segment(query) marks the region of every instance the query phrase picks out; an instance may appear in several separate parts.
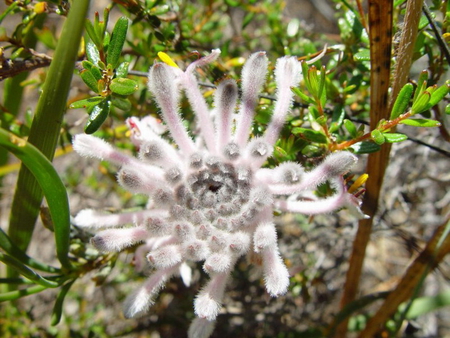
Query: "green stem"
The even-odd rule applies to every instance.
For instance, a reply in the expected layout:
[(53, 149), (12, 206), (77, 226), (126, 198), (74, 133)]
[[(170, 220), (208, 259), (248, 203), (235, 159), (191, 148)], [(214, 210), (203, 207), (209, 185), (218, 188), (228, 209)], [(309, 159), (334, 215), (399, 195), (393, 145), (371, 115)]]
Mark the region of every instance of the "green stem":
[[(66, 107), (66, 103), (81, 36), (83, 31), (85, 18), (89, 4), (89, 0), (73, 1), (72, 6), (62, 31), (54, 56), (53, 61), (50, 66), (30, 131), (29, 142), (36, 146), (48, 159), (52, 160), (60, 132), (61, 124)], [(23, 251), (27, 248), (32, 236), (43, 195), (41, 188), (32, 174), (26, 167), (22, 166), (20, 171), (10, 217), (9, 236)]]

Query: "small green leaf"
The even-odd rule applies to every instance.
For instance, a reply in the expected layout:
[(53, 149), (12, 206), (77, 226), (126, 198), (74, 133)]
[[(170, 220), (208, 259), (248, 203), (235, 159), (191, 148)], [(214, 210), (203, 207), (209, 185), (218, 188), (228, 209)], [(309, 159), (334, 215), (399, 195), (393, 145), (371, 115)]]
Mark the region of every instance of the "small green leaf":
[(413, 91), (414, 88), (412, 84), (408, 83), (400, 90), (400, 91), (395, 102), (393, 107), (392, 110), (390, 118), (392, 120), (396, 118), (405, 112), (408, 105), (410, 101)]
[(373, 142), (368, 141), (364, 141), (355, 144), (351, 146), (355, 154), (359, 154), (372, 153), (379, 151), (381, 148), (379, 145)]
[(138, 90), (138, 84), (136, 81), (126, 78), (116, 78), (111, 81), (110, 88), (110, 90), (114, 93), (121, 95), (130, 95), (136, 91)]
[(352, 138), (356, 138), (358, 133), (357, 129), (353, 122), (347, 119), (344, 119), (343, 124), (344, 122), (344, 126), (349, 133)]
[(330, 126), (329, 131), (332, 133), (338, 130), (341, 126), (343, 122), (345, 115), (345, 111), (343, 107), (341, 106), (336, 106), (336, 107), (333, 112), (332, 118), (332, 122)]
[(417, 98), (426, 88), (428, 78), (428, 74), (427, 70), (423, 70), (420, 74), (417, 83), (417, 87), (415, 93), (414, 92), (413, 102), (415, 102)]
[(429, 119), (407, 119), (401, 121), (400, 124), (403, 124), (416, 127), (438, 127), (442, 124), (440, 122), (435, 120)]
[(450, 83), (448, 80), (446, 83), (435, 90), (433, 92), (431, 95), (430, 102), (429, 100), (427, 109), (429, 109), (436, 105), (437, 104), (449, 93), (450, 87)]
[(317, 73), (317, 69), (315, 66), (311, 66), (309, 70), (308, 71), (306, 78), (307, 78), (307, 83), (308, 89), (315, 99), (319, 98), (320, 81)]
[(93, 91), (97, 93), (99, 93), (98, 88), (97, 80), (96, 78), (90, 70), (84, 69), (86, 70), (81, 71), (80, 76), (87, 86)]
[(91, 134), (98, 130), (108, 116), (110, 111), (111, 101), (107, 99), (94, 106), (93, 108), (87, 123), (85, 127), (85, 133), (87, 134)]
[(354, 60), (357, 61), (370, 61), (370, 50), (368, 49), (363, 49), (361, 50), (355, 54), (354, 55)]
[(379, 145), (383, 144), (385, 142), (385, 138), (383, 134), (377, 129), (376, 129), (371, 132), (371, 137), (374, 142)]
[(409, 138), (405, 135), (400, 133), (383, 133), (383, 137), (384, 136), (386, 142), (391, 143), (401, 142), (406, 140)]
[(116, 77), (121, 78), (125, 78), (128, 74), (129, 62), (122, 62), (117, 68), (115, 73)]
[(117, 22), (114, 27), (108, 47), (107, 54), (107, 63), (112, 64), (115, 69), (118, 64), (126, 38), (128, 27), (128, 19), (125, 17), (121, 17)]
[(321, 143), (327, 143), (327, 138), (323, 133), (309, 129), (298, 127), (292, 129), (292, 133), (295, 135), (300, 135), (304, 138), (312, 142)]
[(445, 109), (445, 113), (448, 115), (450, 115), (450, 104), (447, 104), (446, 108)]
[(100, 48), (102, 44), (101, 45), (102, 40), (97, 34), (91, 22), (87, 19), (86, 18), (85, 25), (85, 29), (88, 34), (90, 38), (97, 47)]
[(300, 88), (292, 88), (292, 91), (298, 96), (299, 96), (302, 101), (306, 103), (311, 104), (315, 103), (314, 100), (302, 92)]
[(100, 55), (99, 51), (97, 47), (94, 43), (90, 42), (87, 42), (86, 47), (86, 56), (91, 63), (97, 66), (100, 60)]
[(100, 96), (94, 96), (96, 97), (91, 97), (87, 99), (80, 100), (72, 103), (69, 107), (70, 109), (89, 108), (99, 103), (105, 99), (104, 97)]
[(428, 109), (428, 104), (431, 98), (431, 94), (429, 92), (425, 91), (417, 97), (416, 101), (413, 102), (412, 110), (412, 114), (414, 115), (422, 112)]
[(131, 103), (128, 99), (120, 97), (113, 95), (112, 98), (112, 105), (126, 112), (131, 110)]

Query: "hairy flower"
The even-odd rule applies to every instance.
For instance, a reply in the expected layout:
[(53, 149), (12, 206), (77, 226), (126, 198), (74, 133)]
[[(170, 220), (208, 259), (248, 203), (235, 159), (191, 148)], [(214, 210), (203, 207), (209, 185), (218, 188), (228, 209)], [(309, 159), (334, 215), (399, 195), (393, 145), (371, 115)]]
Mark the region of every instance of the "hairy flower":
[[(77, 226), (107, 228), (98, 232), (92, 240), (93, 245), (102, 251), (119, 251), (138, 243), (143, 243), (136, 251), (135, 263), (138, 270), (149, 264), (155, 270), (143, 285), (127, 298), (124, 311), (127, 318), (144, 314), (152, 304), (167, 280), (178, 273), (186, 284), (190, 284), (190, 271), (187, 262), (203, 262), (203, 269), (211, 278), (195, 299), (194, 307), (197, 317), (189, 330), (189, 337), (209, 337), (220, 309), (228, 279), (238, 259), (249, 252), (260, 257), (263, 266), (264, 280), (268, 293), (275, 297), (286, 293), (289, 283), (289, 273), (279, 253), (273, 214), (273, 209), (310, 215), (331, 212), (346, 206), (359, 217), (363, 217), (359, 209), (358, 202), (346, 189), (342, 176), (357, 162), (356, 157), (348, 152), (339, 152), (328, 155), (323, 162), (311, 171), (306, 171), (299, 163), (288, 162), (271, 169), (261, 167), (272, 153), (292, 103), (293, 95), (291, 87), (297, 86), (301, 78), (301, 66), (295, 57), (284, 57), (277, 60), (275, 72), (277, 98), (271, 121), (263, 135), (256, 138), (249, 137), (260, 90), (265, 81), (268, 63), (265, 52), (258, 52), (250, 56), (242, 71), (242, 93), (236, 118), (234, 112), (238, 99), (238, 87), (234, 80), (224, 80), (215, 91), (214, 109), (209, 109), (199, 88), (194, 73), (195, 68), (210, 63), (218, 57), (220, 50), (213, 50), (211, 54), (192, 63), (185, 71), (158, 62), (150, 69), (149, 86), (161, 111), (162, 118), (176, 146), (160, 136), (163, 130), (151, 116), (143, 119), (129, 118), (127, 123), (131, 131), (131, 140), (139, 150), (138, 158), (123, 154), (99, 138), (87, 135), (76, 135), (73, 148), (82, 156), (95, 157), (109, 161), (121, 167), (117, 176), (119, 183), (128, 191), (149, 195), (149, 203), (145, 210), (115, 214), (109, 214), (91, 210), (83, 210), (74, 218)], [(185, 93), (196, 115), (198, 128), (190, 134), (184, 125), (178, 111), (181, 89)], [(329, 182), (335, 193), (327, 198), (317, 198), (312, 192), (323, 182)], [(131, 223), (132, 227), (120, 228)]]

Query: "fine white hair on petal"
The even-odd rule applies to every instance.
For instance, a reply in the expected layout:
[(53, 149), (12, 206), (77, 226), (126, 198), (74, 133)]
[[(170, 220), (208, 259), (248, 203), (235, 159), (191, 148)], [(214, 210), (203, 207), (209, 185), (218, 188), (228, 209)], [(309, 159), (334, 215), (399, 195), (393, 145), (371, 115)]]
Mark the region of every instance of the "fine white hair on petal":
[(145, 314), (154, 303), (154, 298), (158, 295), (159, 291), (163, 288), (166, 282), (172, 275), (178, 271), (179, 265), (170, 268), (157, 270), (152, 274), (142, 286), (133, 293), (127, 297), (123, 305), (123, 310), (125, 318), (131, 318), (140, 316)]
[(101, 139), (91, 135), (79, 134), (75, 136), (73, 143), (73, 149), (79, 154), (86, 157), (92, 157), (111, 162), (117, 165), (122, 165), (130, 163), (134, 163), (139, 162), (134, 158), (121, 153), (108, 143)]
[(267, 223), (262, 223), (258, 225), (255, 231), (253, 239), (254, 245), (254, 250), (257, 254), (262, 250), (268, 248), (275, 248), (277, 245), (277, 235), (276, 231), (275, 226), (272, 222), (265, 222)]
[(154, 95), (159, 106), (163, 114), (165, 123), (167, 124), (173, 138), (181, 150), (189, 154), (193, 153), (196, 148), (192, 139), (190, 138), (178, 112), (179, 92), (176, 83), (175, 75), (171, 67), (163, 63), (156, 63), (150, 68), (149, 83), (150, 90)]
[(276, 65), (275, 72), (275, 78), (277, 85), (277, 93), (276, 95), (277, 99), (271, 121), (266, 129), (263, 138), (272, 148), (275, 143), (284, 124), (287, 115), (291, 107), (294, 95), (291, 88), (297, 86), (301, 78), (301, 63), (294, 57), (286, 57), (278, 58)]
[(217, 153), (230, 141), (232, 128), (232, 116), (235, 108), (238, 95), (238, 90), (236, 82), (233, 80), (225, 80), (220, 82), (215, 92), (214, 103), (216, 110), (215, 124), (217, 140), (216, 141)]
[(166, 141), (159, 137), (155, 137), (153, 140), (147, 141), (141, 144), (139, 152), (139, 157), (142, 161), (159, 166), (165, 168), (182, 165), (182, 162), (175, 148)]
[(73, 224), (80, 227), (94, 227), (98, 228), (103, 227), (112, 227), (119, 226), (132, 223), (140, 223), (146, 219), (150, 217), (167, 217), (168, 213), (166, 210), (143, 210), (132, 212), (124, 212), (115, 214), (97, 210), (91, 209), (85, 209), (81, 210), (73, 220)]
[(242, 72), (242, 96), (238, 119), (236, 126), (235, 137), (235, 142), (240, 146), (245, 146), (248, 140), (251, 125), (254, 117), (256, 104), (258, 101), (258, 95), (265, 81), (266, 75), (267, 74), (268, 60), (265, 52), (260, 51), (252, 54), (244, 65)]
[(289, 273), (279, 253), (278, 248), (266, 248), (261, 251), (264, 274), (265, 285), (268, 292), (271, 296), (276, 297), (283, 294), (287, 292), (287, 289), (289, 285)]
[(227, 271), (231, 268), (232, 264), (232, 259), (230, 255), (225, 253), (213, 253), (206, 259), (204, 264), (203, 267), (204, 271), (210, 274), (213, 273), (220, 273), (226, 271)]
[(144, 241), (148, 235), (148, 232), (142, 227), (134, 227), (136, 228), (114, 229), (110, 229), (102, 231), (97, 234), (91, 239), (91, 243), (100, 251), (111, 252), (119, 252), (128, 247), (138, 243)]
[(200, 292), (195, 299), (194, 304), (194, 310), (196, 315), (201, 318), (204, 318), (210, 321), (215, 320), (221, 308), (221, 304), (229, 274), (229, 271), (225, 271), (227, 272), (220, 273), (213, 276), (205, 287)]
[(134, 166), (124, 166), (117, 175), (118, 182), (126, 189), (134, 193), (138, 193), (151, 194), (155, 192), (155, 190), (165, 186), (164, 173), (160, 168), (148, 166), (150, 170), (143, 170), (143, 168), (137, 168)]
[(213, 331), (216, 323), (216, 321), (210, 321), (204, 318), (195, 318), (191, 324), (188, 331), (188, 338), (209, 338)]
[(152, 265), (159, 269), (163, 268), (169, 268), (176, 265), (181, 262), (183, 259), (181, 251), (178, 245), (167, 245), (155, 250), (150, 252), (147, 256), (147, 258)]

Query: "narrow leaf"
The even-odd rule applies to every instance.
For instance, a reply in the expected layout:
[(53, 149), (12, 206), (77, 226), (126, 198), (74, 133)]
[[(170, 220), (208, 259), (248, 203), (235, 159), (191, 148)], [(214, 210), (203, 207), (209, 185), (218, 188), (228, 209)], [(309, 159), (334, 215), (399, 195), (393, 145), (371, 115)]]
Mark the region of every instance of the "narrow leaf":
[(91, 97), (87, 99), (80, 100), (72, 103), (69, 107), (70, 109), (89, 108), (99, 103), (105, 99), (104, 97), (100, 96), (94, 96), (96, 97)]
[(99, 103), (98, 105), (94, 106), (87, 123), (85, 127), (85, 133), (87, 134), (91, 134), (98, 130), (103, 123), (105, 121), (109, 114), (111, 103), (112, 102), (108, 99)]
[(347, 130), (352, 138), (356, 138), (358, 133), (357, 129), (353, 122), (347, 119), (344, 119), (343, 124), (344, 122), (344, 126)]
[(400, 121), (400, 124), (403, 124), (416, 127), (438, 127), (442, 124), (440, 122), (435, 120), (429, 119), (407, 119)]
[(400, 133), (383, 133), (384, 138), (386, 142), (391, 143), (401, 142), (406, 140), (409, 138), (405, 135)]
[(408, 83), (400, 90), (391, 112), (390, 120), (392, 120), (396, 118), (405, 112), (410, 101), (413, 91), (414, 88), (412, 84)]
[(351, 149), (352, 147), (354, 153), (357, 154), (373, 153), (378, 151), (382, 148), (379, 145), (373, 142), (367, 141), (363, 141), (365, 142), (359, 142), (351, 146)]
[(12, 268), (21, 275), (25, 277), (36, 284), (49, 288), (59, 287), (58, 283), (48, 280), (44, 278), (23, 264), (18, 260), (11, 256), (0, 252), (0, 261)]
[(75, 279), (71, 281), (62, 286), (60, 291), (55, 302), (51, 318), (51, 325), (53, 326), (57, 325), (60, 321), (62, 313), (63, 304), (65, 297), (73, 284), (73, 283), (77, 280)]
[(441, 86), (434, 91), (431, 95), (430, 102), (429, 100), (428, 105), (427, 109), (429, 109), (439, 103), (449, 92), (450, 87), (450, 83), (448, 80), (447, 83)]
[(28, 288), (15, 291), (8, 292), (0, 294), (0, 302), (9, 301), (33, 294), (35, 294), (47, 289), (49, 289), (46, 287), (41, 285), (37, 285)]
[(371, 132), (371, 137), (374, 142), (379, 145), (383, 144), (385, 142), (385, 138), (384, 135), (378, 130), (376, 129)]
[(86, 70), (81, 71), (80, 76), (85, 84), (93, 91), (96, 93), (100, 92), (99, 91), (98, 88), (97, 80), (93, 73), (92, 74), (91, 70)]
[(125, 41), (128, 28), (128, 19), (125, 17), (121, 17), (117, 22), (114, 27), (108, 47), (107, 54), (107, 63), (112, 65), (114, 69), (117, 67), (118, 63)]
[(93, 63), (93, 64), (97, 66), (99, 63), (100, 59), (100, 55), (99, 51), (97, 47), (94, 43), (90, 42), (87, 42), (86, 47), (86, 55), (89, 61)]
[(4, 251), (18, 260), (24, 264), (38, 270), (43, 271), (50, 273), (59, 273), (61, 270), (57, 268), (53, 267), (37, 261), (29, 256), (23, 251), (14, 244), (4, 231), (0, 227), (0, 246)]
[(124, 111), (128, 111), (130, 110), (132, 105), (131, 104), (130, 100), (126, 99), (127, 98), (118, 97), (113, 95), (112, 98), (112, 105)]
[(55, 227), (55, 235), (57, 255), (62, 265), (66, 268), (70, 268), (71, 264), (68, 258), (70, 223), (70, 217), (67, 194), (65, 187), (59, 176), (51, 163), (43, 154), (27, 141), (21, 139), (1, 128), (0, 129), (0, 146), (4, 147), (20, 159), (32, 174), (40, 186), (46, 199)]
[(292, 129), (292, 133), (295, 135), (300, 135), (304, 138), (310, 141), (318, 143), (327, 143), (327, 138), (323, 133), (309, 129), (298, 127)]

